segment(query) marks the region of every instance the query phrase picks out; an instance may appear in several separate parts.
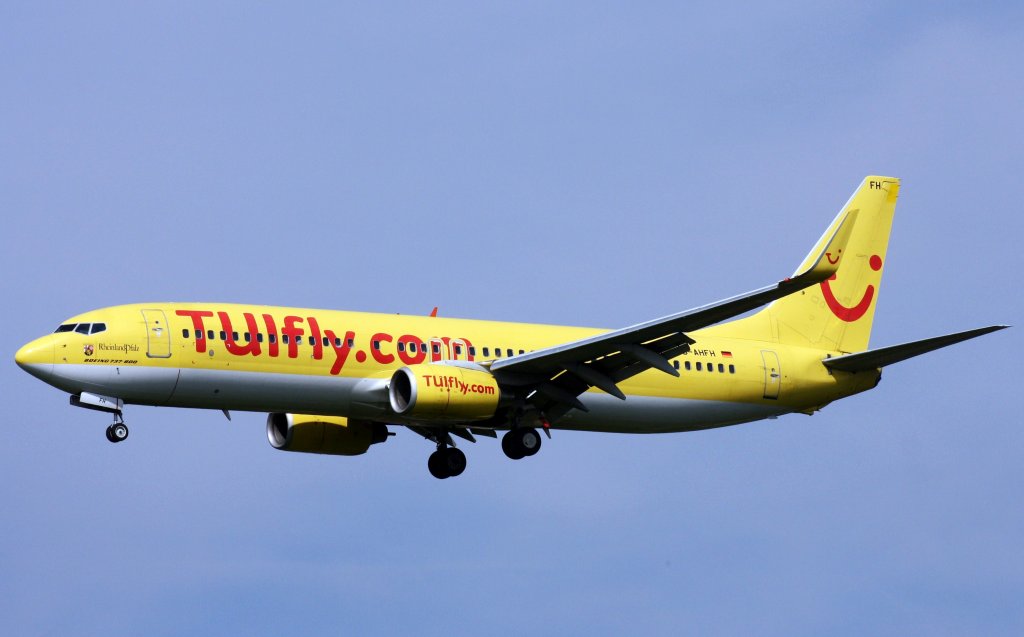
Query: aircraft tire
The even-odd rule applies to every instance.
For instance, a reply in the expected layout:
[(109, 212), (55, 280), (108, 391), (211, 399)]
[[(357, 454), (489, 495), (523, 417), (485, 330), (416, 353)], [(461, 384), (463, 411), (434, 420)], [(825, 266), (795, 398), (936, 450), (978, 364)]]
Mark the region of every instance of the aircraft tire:
[(520, 444), (515, 430), (511, 430), (502, 437), (502, 449), (506, 456), (511, 459), (516, 460), (522, 459), (526, 454), (524, 449)]
[(540, 450), (542, 441), (540, 436), (536, 429), (529, 428), (519, 430), (518, 435), (518, 443), (525, 456), (533, 456)]
[(457, 448), (452, 447), (444, 450), (444, 462), (445, 468), (449, 477), (454, 477), (463, 473), (467, 465), (467, 460), (465, 454)]
[(444, 451), (443, 450), (439, 450), (432, 453), (428, 459), (428, 469), (432, 476), (438, 479), (445, 479), (450, 477), (447, 468), (447, 464), (443, 455)]
[(110, 427), (110, 436), (114, 443), (123, 441), (128, 437), (129, 433), (128, 427), (123, 423), (116, 423)]
[(106, 437), (108, 441), (112, 443), (116, 443), (117, 441), (113, 436), (112, 430), (112, 426), (108, 426), (106, 429)]

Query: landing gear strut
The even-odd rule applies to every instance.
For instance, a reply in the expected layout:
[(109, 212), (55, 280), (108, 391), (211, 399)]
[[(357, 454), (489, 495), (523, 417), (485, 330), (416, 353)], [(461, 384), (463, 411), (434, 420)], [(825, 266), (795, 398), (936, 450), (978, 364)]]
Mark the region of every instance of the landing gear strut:
[(516, 428), (508, 431), (502, 438), (502, 449), (506, 456), (516, 460), (536, 454), (539, 450), (541, 446), (541, 438), (537, 430), (530, 428)]
[(120, 413), (115, 413), (115, 422), (106, 428), (106, 434), (107, 440), (113, 443), (117, 443), (125, 440), (129, 434), (128, 428), (121, 418)]
[(465, 470), (467, 463), (465, 454), (459, 449), (441, 444), (428, 458), (428, 468), (430, 472), (435, 478), (442, 479), (458, 476)]

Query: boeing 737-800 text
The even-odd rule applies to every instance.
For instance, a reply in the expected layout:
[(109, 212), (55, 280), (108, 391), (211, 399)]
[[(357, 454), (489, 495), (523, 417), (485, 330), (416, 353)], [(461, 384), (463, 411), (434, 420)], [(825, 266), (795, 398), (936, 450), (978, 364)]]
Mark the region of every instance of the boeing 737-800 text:
[[(1006, 327), (996, 325), (870, 351), (868, 344), (899, 186), (898, 179), (874, 176), (866, 178), (792, 276), (770, 286), (708, 305), (617, 330), (215, 303), (156, 303), (103, 308), (67, 319), (52, 333), (23, 346), (15, 361), (31, 374), (71, 395), (71, 404), (113, 414), (106, 438), (119, 443), (129, 435), (122, 416), (126, 404), (269, 412), (266, 431), (271, 445), (280, 450), (339, 455), (358, 455), (391, 436), (389, 427), (404, 426), (437, 445), (427, 463), (432, 476), (445, 478), (462, 474), (467, 459), (455, 442), (504, 432), (501, 445), (507, 457), (518, 459), (535, 454), (552, 429), (631, 433), (681, 432), (732, 425), (794, 412), (811, 414), (831, 402), (875, 387), (886, 365)], [(755, 314), (724, 322), (759, 308)]]

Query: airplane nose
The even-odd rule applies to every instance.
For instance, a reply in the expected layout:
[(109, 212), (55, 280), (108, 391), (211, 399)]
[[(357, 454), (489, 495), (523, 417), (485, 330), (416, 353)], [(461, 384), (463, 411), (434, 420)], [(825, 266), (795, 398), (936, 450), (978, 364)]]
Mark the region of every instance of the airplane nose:
[(41, 379), (45, 380), (52, 376), (54, 364), (55, 350), (52, 337), (47, 336), (35, 340), (21, 347), (15, 354), (15, 360), (18, 365), (27, 372)]

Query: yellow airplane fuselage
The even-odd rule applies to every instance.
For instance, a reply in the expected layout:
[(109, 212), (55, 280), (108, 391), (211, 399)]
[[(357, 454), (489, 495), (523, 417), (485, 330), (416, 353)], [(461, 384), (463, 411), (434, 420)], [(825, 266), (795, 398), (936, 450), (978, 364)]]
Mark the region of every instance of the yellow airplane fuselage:
[[(44, 380), (71, 394), (83, 392), (115, 396), (131, 404), (268, 412), (284, 412), (364, 418), (383, 418), (398, 424), (409, 420), (387, 413), (384, 402), (374, 405), (359, 399), (358, 383), (389, 378), (401, 366), (448, 361), (483, 363), (599, 334), (602, 329), (413, 316), (211, 303), (126, 305), (92, 311), (68, 319), (63, 325), (104, 325), (104, 331), (91, 334), (68, 331), (48, 335), (25, 346), (18, 361), (48, 371)], [(699, 345), (670, 362), (679, 372), (678, 378), (653, 369), (620, 383), (629, 401), (618, 401), (593, 388), (580, 399), (591, 411), (570, 413), (551, 427), (635, 433), (683, 431), (727, 425), (795, 411), (809, 413), (830, 402), (875, 387), (881, 373), (830, 373), (820, 360), (842, 353), (744, 338), (741, 320), (692, 333)], [(492, 423), (495, 429), (507, 428), (507, 423)], [(729, 324), (741, 329), (730, 335)]]

